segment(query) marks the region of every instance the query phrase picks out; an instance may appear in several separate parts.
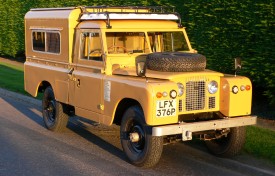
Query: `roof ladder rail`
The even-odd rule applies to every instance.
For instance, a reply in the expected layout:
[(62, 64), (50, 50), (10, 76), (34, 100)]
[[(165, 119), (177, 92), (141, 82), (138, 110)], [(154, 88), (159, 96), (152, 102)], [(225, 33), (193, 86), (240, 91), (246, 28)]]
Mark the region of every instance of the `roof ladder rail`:
[(107, 12), (105, 12), (105, 14), (107, 18), (107, 22), (106, 27), (109, 29), (113, 28), (112, 27), (110, 24), (110, 20), (109, 13)]
[(181, 17), (179, 13), (178, 12), (174, 12), (174, 13), (178, 18), (178, 26), (179, 28), (183, 28), (182, 23)]

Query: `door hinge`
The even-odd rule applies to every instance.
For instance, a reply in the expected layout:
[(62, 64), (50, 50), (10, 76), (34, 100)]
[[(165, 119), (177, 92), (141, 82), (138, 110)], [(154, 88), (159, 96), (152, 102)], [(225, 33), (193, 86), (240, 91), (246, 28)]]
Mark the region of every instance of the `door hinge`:
[(77, 80), (73, 75), (69, 75), (69, 80), (76, 81)]

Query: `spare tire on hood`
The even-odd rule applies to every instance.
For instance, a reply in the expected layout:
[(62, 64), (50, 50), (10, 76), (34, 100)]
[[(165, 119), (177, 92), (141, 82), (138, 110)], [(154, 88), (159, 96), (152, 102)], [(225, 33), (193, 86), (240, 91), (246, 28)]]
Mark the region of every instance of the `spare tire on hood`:
[(200, 54), (192, 53), (172, 52), (156, 52), (158, 53), (153, 53), (148, 55), (146, 59), (146, 67), (151, 70), (166, 72), (186, 72), (199, 71), (203, 71), (206, 67), (206, 57)]

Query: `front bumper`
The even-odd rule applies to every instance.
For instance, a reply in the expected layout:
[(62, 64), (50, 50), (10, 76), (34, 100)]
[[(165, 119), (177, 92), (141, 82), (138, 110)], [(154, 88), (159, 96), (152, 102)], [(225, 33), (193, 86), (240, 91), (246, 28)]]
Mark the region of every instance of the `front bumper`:
[(252, 125), (256, 124), (257, 118), (256, 116), (243, 116), (241, 117), (227, 118), (223, 119), (207, 121), (198, 122), (186, 123), (181, 123), (172, 125), (158, 126), (152, 128), (152, 136), (164, 136), (171, 135), (182, 134), (182, 140), (184, 141), (193, 139), (192, 138), (192, 133), (194, 132), (198, 132), (210, 130), (214, 130), (227, 128), (243, 126)]

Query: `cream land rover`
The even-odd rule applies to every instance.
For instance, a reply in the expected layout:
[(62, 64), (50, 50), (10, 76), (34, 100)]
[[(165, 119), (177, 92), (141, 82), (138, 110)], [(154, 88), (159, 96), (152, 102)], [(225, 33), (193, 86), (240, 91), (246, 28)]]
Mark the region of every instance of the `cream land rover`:
[[(173, 141), (184, 140), (191, 140), (193, 136), (204, 140), (210, 152), (219, 156), (234, 156), (241, 150), (245, 140), (245, 126), (256, 124), (256, 117), (251, 115), (251, 103), (252, 87), (249, 79), (242, 76), (224, 74), (206, 69), (206, 58), (198, 53), (192, 48), (179, 14), (162, 7), (122, 7), (94, 6), (92, 7), (55, 8), (31, 9), (25, 16), (26, 61), (24, 65), (25, 71), (25, 90), (35, 97), (39, 92), (43, 92), (42, 111), (45, 126), (51, 131), (61, 131), (66, 127), (69, 115), (80, 116), (105, 125), (116, 124), (120, 126), (120, 137), (123, 150), (131, 163), (141, 167), (151, 167), (158, 163), (161, 156), (163, 145)], [(235, 60), (236, 71), (241, 66), (239, 60)]]

